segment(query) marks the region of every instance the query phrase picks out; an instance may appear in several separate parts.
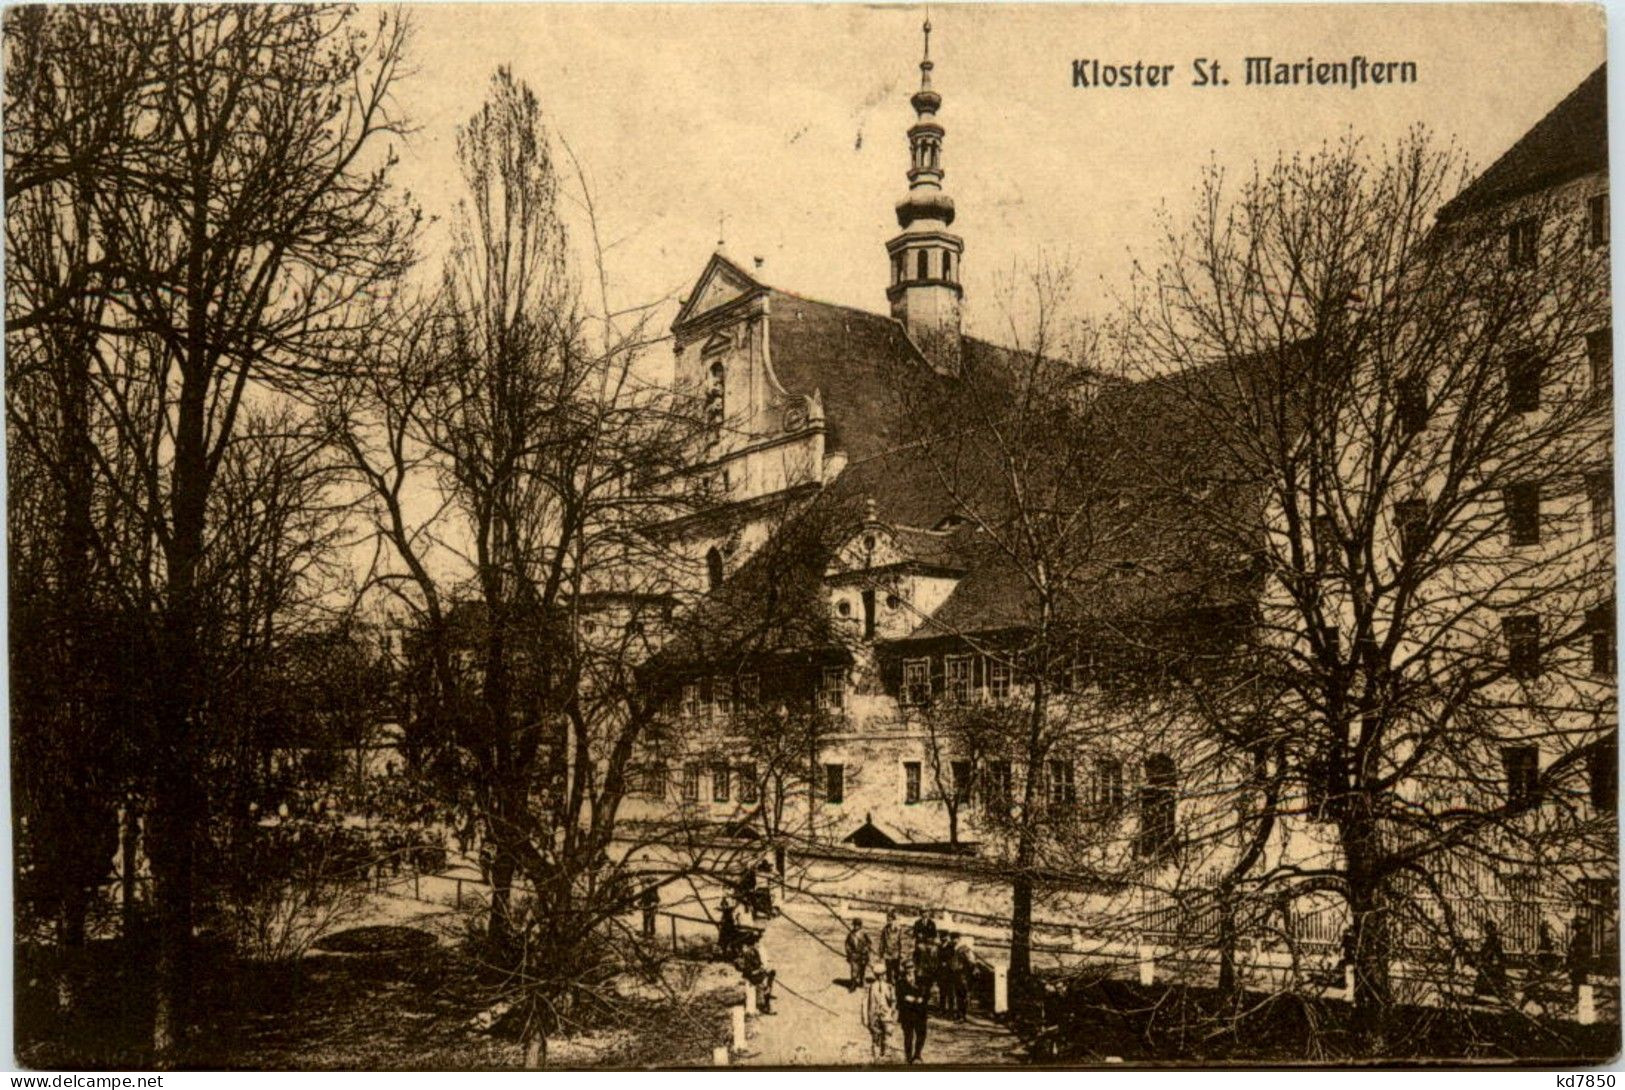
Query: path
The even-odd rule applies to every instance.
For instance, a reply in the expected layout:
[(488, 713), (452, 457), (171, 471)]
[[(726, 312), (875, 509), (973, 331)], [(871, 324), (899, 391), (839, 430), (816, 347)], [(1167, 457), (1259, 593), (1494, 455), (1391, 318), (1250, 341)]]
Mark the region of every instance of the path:
[[(747, 1047), (733, 1062), (749, 1066), (867, 1065), (872, 1062), (869, 1035), (860, 1022), (861, 992), (845, 987), (847, 970), (842, 949), (844, 929), (831, 912), (814, 902), (792, 899), (785, 912), (768, 923), (761, 941), (764, 961), (778, 973), (773, 1014), (750, 1019)], [(975, 1015), (962, 1024), (931, 1016), (922, 1061), (927, 1064), (980, 1065), (1020, 1062), (1020, 1042), (1001, 1024)], [(884, 1064), (902, 1064), (900, 1030), (895, 1027)]]

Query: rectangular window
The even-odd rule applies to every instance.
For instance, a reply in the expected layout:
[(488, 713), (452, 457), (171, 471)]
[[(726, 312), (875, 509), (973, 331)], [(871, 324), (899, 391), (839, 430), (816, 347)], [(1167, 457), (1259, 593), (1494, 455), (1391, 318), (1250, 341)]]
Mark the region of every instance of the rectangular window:
[(1610, 467), (1586, 473), (1586, 483), (1591, 519), (1591, 526), (1594, 536), (1600, 538), (1612, 536), (1614, 532), (1614, 502), (1612, 472)]
[(928, 703), (930, 692), (930, 659), (904, 659), (902, 666), (902, 683), (900, 691), (900, 702), (905, 706), (920, 706)]
[(1605, 327), (1586, 334), (1586, 351), (1592, 389), (1596, 391), (1610, 391), (1612, 386), (1612, 343), (1611, 328)]
[(711, 685), (713, 713), (717, 718), (725, 720), (731, 717), (733, 711), (732, 688), (732, 680), (725, 677), (712, 678)]
[(683, 773), (682, 796), (685, 802), (698, 802), (700, 795), (701, 766), (696, 762), (689, 762), (684, 764)]
[(1540, 516), (1541, 488), (1539, 482), (1523, 482), (1506, 487), (1503, 494), (1509, 545), (1524, 546), (1538, 544), (1541, 536)]
[(968, 655), (946, 656), (945, 663), (945, 698), (952, 703), (970, 703), (974, 689), (974, 658)]
[(1091, 804), (1100, 811), (1112, 811), (1122, 807), (1125, 800), (1123, 770), (1122, 762), (1116, 758), (1102, 757), (1095, 761), (1090, 794)]
[(1587, 232), (1589, 247), (1599, 248), (1607, 245), (1609, 240), (1609, 222), (1608, 193), (1592, 195), (1587, 201)]
[(1012, 764), (1006, 760), (988, 761), (984, 773), (984, 801), (990, 805), (1009, 802), (1012, 794)]
[(1012, 690), (1013, 670), (1011, 664), (1005, 661), (989, 658), (987, 662), (987, 683), (990, 698), (995, 701), (1004, 701), (1009, 699)]
[(1516, 807), (1532, 805), (1538, 798), (1539, 754), (1536, 746), (1514, 746), (1501, 749), (1507, 784), (1507, 800), (1510, 805)]
[(1077, 800), (1074, 763), (1069, 760), (1049, 760), (1048, 765), (1047, 793), (1050, 806), (1063, 806), (1075, 804)]
[(759, 799), (759, 786), (757, 780), (756, 765), (747, 763), (739, 766), (737, 772), (739, 801), (744, 804), (755, 804)]
[(1314, 560), (1319, 568), (1328, 569), (1335, 565), (1338, 553), (1338, 538), (1335, 518), (1329, 514), (1315, 514), (1310, 519), (1311, 542), (1314, 553)]
[(823, 768), (824, 772), (824, 786), (825, 802), (832, 804), (840, 804), (844, 802), (844, 766), (840, 764), (825, 764)]
[(666, 765), (662, 762), (656, 761), (648, 764), (644, 767), (642, 788), (643, 794), (651, 798), (664, 798), (666, 791), (668, 771)]
[(874, 589), (870, 588), (862, 591), (861, 598), (863, 613), (863, 631), (865, 639), (873, 639), (876, 634), (876, 593)]
[(700, 711), (700, 686), (698, 682), (687, 682), (682, 685), (680, 708), (680, 714), (685, 718), (698, 718)]
[(1587, 766), (1591, 806), (1600, 811), (1612, 812), (1617, 809), (1618, 783), (1618, 765), (1617, 736), (1611, 736), (1603, 741), (1597, 743), (1587, 751)]
[(1517, 221), (1510, 225), (1507, 232), (1507, 255), (1509, 264), (1515, 267), (1533, 266), (1537, 260), (1539, 236), (1539, 223), (1535, 218), (1529, 217)]
[(757, 707), (760, 702), (760, 683), (758, 674), (743, 674), (738, 679), (738, 704), (743, 709), (751, 709)]
[(921, 801), (921, 779), (922, 767), (920, 762), (914, 761), (903, 762), (904, 782), (904, 803), (909, 804), (915, 804)]
[(1540, 408), (1542, 382), (1544, 367), (1543, 362), (1535, 352), (1528, 350), (1520, 350), (1510, 354), (1506, 361), (1506, 384), (1508, 407), (1510, 411), (1520, 413), (1536, 411)]
[(1405, 557), (1414, 558), (1422, 553), (1426, 541), (1428, 517), (1427, 501), (1420, 499), (1410, 499), (1398, 502), (1395, 508), (1395, 521), (1400, 541), (1401, 549)]
[(730, 799), (730, 769), (727, 763), (719, 763), (712, 764), (711, 773), (713, 792), (713, 801), (717, 803), (727, 803)]
[(1426, 374), (1415, 373), (1402, 378), (1398, 386), (1397, 409), (1398, 422), (1403, 433), (1408, 436), (1418, 434), (1426, 428), (1429, 415), (1427, 402), (1428, 392)]
[(972, 792), (972, 763), (967, 760), (953, 760), (950, 765), (950, 770), (953, 788), (953, 795), (956, 805), (968, 804), (971, 800)]
[(1538, 677), (1541, 672), (1540, 621), (1534, 614), (1519, 614), (1503, 618), (1503, 634), (1506, 644), (1509, 672), (1515, 678), (1526, 680)]
[(1591, 671), (1594, 676), (1605, 677), (1615, 677), (1617, 668), (1615, 611), (1614, 604), (1612, 600), (1586, 611), (1586, 625), (1590, 645)]
[(1066, 669), (1064, 688), (1072, 692), (1084, 692), (1094, 685), (1096, 680), (1095, 655), (1090, 652), (1084, 652)]
[(818, 708), (823, 711), (833, 713), (843, 712), (846, 708), (846, 690), (847, 672), (845, 667), (827, 667), (823, 669), (818, 696)]

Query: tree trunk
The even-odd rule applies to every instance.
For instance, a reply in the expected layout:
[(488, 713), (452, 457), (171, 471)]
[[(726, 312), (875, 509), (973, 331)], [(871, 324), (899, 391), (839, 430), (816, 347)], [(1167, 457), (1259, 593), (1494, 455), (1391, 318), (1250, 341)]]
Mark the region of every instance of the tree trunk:
[(506, 948), (512, 937), (511, 899), (515, 862), (511, 851), (499, 836), (493, 846), (490, 878), (492, 890), (487, 936), (492, 949), (500, 951)]
[(1236, 957), (1237, 935), (1234, 906), (1230, 897), (1225, 895), (1221, 897), (1220, 908), (1218, 947), (1219, 959), (1219, 991), (1226, 996), (1233, 995), (1237, 988), (1236, 971)]

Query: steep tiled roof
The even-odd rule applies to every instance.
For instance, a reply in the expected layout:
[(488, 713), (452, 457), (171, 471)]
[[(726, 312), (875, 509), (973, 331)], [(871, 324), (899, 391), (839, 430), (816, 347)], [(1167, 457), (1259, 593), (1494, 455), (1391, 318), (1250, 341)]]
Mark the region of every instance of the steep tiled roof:
[(1440, 219), (1448, 220), (1589, 172), (1607, 169), (1607, 116), (1606, 65), (1601, 65), (1508, 150), (1440, 211)]

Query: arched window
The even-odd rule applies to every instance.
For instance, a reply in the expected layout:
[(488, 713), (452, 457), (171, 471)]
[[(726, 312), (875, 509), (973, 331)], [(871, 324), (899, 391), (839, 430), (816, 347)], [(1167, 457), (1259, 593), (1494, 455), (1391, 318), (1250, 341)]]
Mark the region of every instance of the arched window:
[(713, 547), (708, 550), (706, 557), (708, 588), (714, 591), (720, 587), (724, 578), (724, 571), (722, 555), (718, 547)]
[(722, 427), (726, 414), (726, 367), (721, 359), (710, 362), (708, 377), (708, 383), (705, 400), (705, 418), (709, 442), (716, 442), (720, 437)]
[(1144, 782), (1139, 795), (1139, 834), (1136, 847), (1141, 856), (1157, 857), (1169, 854), (1176, 846), (1176, 825), (1177, 769), (1173, 760), (1164, 753), (1151, 755), (1144, 763)]
[(924, 280), (928, 278), (928, 251), (923, 250), (918, 251), (917, 262), (917, 279)]
[(952, 282), (952, 256), (951, 252), (944, 251), (942, 262), (943, 270), (943, 280)]

